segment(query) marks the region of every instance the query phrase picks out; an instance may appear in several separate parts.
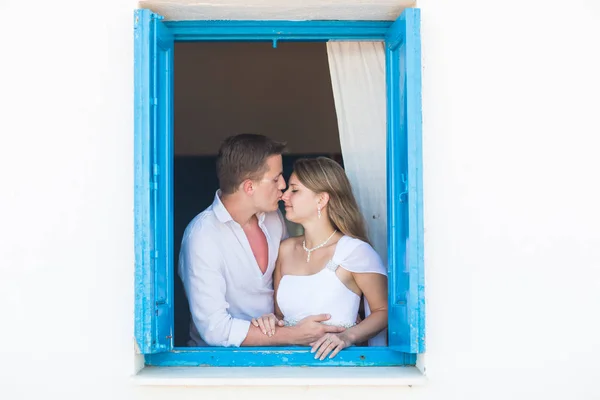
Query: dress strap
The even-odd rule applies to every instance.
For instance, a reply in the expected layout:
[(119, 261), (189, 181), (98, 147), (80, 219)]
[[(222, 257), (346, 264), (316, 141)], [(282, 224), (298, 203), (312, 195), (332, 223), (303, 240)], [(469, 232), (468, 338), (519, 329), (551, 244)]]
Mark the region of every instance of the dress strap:
[(337, 264), (333, 259), (331, 259), (327, 262), (326, 267), (326, 268), (333, 272), (335, 272), (339, 266), (338, 262)]

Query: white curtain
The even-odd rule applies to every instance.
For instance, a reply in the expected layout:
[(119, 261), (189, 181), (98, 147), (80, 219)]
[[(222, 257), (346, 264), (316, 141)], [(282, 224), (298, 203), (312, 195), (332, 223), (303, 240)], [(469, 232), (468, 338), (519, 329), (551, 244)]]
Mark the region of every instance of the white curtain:
[[(367, 225), (369, 238), (374, 248), (381, 257), (385, 266), (387, 263), (386, 146), (386, 101), (385, 54), (383, 42), (341, 42), (329, 41), (327, 45), (327, 50), (344, 166), (350, 181), (359, 206)], [(387, 332), (385, 331), (369, 341), (369, 346), (385, 346)], [(367, 316), (369, 311), (366, 303)]]
[(387, 259), (386, 164), (386, 102), (385, 57), (383, 42), (331, 42), (326, 43), (342, 152), (345, 169), (351, 183), (360, 208), (366, 221), (369, 237), (373, 246), (385, 264)]

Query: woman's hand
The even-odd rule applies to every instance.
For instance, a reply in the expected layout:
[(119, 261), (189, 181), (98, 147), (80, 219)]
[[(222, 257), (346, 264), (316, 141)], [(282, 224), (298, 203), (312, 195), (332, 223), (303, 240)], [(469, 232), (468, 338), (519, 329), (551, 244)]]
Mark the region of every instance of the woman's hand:
[(315, 342), (312, 346), (311, 353), (316, 353), (314, 358), (317, 359), (324, 360), (329, 353), (331, 353), (329, 356), (330, 359), (334, 357), (343, 349), (352, 345), (351, 340), (343, 333), (336, 334), (328, 333)]
[(254, 326), (259, 328), (264, 334), (270, 337), (274, 335), (275, 333), (276, 326), (284, 326), (284, 321), (280, 320), (272, 313), (266, 314), (258, 318), (254, 318), (250, 321)]

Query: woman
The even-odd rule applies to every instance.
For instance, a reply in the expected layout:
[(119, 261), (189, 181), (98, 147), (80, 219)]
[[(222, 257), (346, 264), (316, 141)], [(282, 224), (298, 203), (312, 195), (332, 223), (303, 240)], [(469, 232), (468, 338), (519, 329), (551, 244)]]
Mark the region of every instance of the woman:
[[(368, 242), (364, 223), (345, 172), (336, 162), (324, 157), (310, 159), (300, 159), (294, 165), (294, 171), (290, 177), (288, 190), (283, 195), (287, 219), (303, 226), (304, 236), (289, 238), (281, 243), (274, 276), (275, 313), (253, 319), (252, 323), (268, 335), (275, 334), (276, 326), (293, 325), (307, 316), (319, 314), (328, 314), (332, 317), (325, 323), (348, 328), (344, 332), (337, 334), (327, 334), (312, 344), (312, 351), (318, 359), (332, 358), (344, 348), (370, 340), (387, 327), (387, 282), (386, 271), (378, 255)], [(365, 298), (365, 319), (357, 324), (360, 301), (363, 294)]]

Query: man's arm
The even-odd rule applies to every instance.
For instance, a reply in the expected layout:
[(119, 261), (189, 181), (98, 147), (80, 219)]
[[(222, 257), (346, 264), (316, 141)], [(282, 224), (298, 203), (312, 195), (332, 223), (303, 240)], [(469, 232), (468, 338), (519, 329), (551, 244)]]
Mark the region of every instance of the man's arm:
[(303, 345), (307, 346), (316, 341), (327, 333), (342, 333), (346, 328), (327, 325), (320, 323), (329, 319), (331, 315), (325, 314), (320, 315), (310, 316), (303, 319), (296, 325), (291, 327), (278, 327), (274, 335), (270, 337), (262, 333), (260, 329), (250, 324), (246, 338), (241, 344), (241, 346), (274, 346), (297, 345)]
[(200, 230), (191, 234), (188, 238), (182, 249), (183, 264), (180, 273), (189, 302), (192, 319), (202, 339), (211, 346), (239, 346), (247, 335), (250, 322), (240, 319), (233, 318), (228, 312), (228, 304), (225, 298), (226, 288), (226, 283), (221, 270), (223, 261), (218, 251), (219, 247), (214, 243), (211, 236), (203, 234)]

